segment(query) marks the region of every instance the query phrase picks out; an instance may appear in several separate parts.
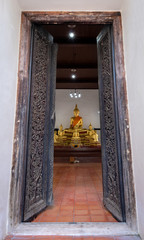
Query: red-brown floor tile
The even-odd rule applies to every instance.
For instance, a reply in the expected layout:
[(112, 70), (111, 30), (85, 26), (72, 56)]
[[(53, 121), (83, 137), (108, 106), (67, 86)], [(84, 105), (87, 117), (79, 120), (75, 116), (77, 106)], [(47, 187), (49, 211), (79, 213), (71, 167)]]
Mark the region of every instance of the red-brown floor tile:
[(111, 216), (105, 216), (107, 217), (107, 221), (110, 222), (117, 222), (117, 220)]
[(91, 215), (91, 222), (107, 222), (107, 218), (105, 216), (99, 215)]
[(103, 209), (101, 205), (102, 204), (97, 203), (97, 204), (92, 205), (94, 204), (90, 204), (88, 205), (89, 209), (94, 210), (98, 209), (102, 210)]
[(94, 210), (90, 210), (90, 214), (93, 215), (103, 215), (104, 217), (105, 213), (103, 209), (94, 209), (96, 210), (92, 209)]
[(58, 218), (57, 222), (73, 222), (73, 216), (58, 216)]
[(33, 240), (33, 236), (15, 236), (11, 239), (14, 240)]
[(54, 236), (34, 236), (32, 240), (54, 240)]
[(87, 210), (85, 210), (81, 209), (83, 210), (79, 209), (77, 210), (75, 210), (75, 214), (76, 216), (79, 215), (83, 215), (81, 216), (88, 215), (89, 215), (89, 211)]
[(67, 210), (69, 210), (73, 211), (74, 209), (74, 205), (70, 206), (61, 206), (60, 211)]
[(54, 217), (52, 216), (47, 217), (49, 216), (44, 217), (46, 216), (42, 217), (41, 218), (39, 221), (40, 222), (57, 222), (57, 216)]
[(115, 238), (113, 237), (95, 237), (94, 240), (115, 240)]
[(94, 238), (92, 237), (74, 237), (73, 240), (94, 240)]
[(53, 240), (73, 240), (73, 237), (67, 236), (55, 236)]
[(83, 205), (79, 204), (81, 205), (77, 205), (76, 203), (75, 208), (75, 210), (88, 210), (89, 206), (87, 204)]
[(59, 213), (59, 215), (64, 216), (73, 216), (73, 210), (61, 210)]
[(86, 215), (82, 216), (83, 215), (79, 216), (75, 216), (74, 218), (74, 222), (90, 222), (90, 216), (84, 216)]

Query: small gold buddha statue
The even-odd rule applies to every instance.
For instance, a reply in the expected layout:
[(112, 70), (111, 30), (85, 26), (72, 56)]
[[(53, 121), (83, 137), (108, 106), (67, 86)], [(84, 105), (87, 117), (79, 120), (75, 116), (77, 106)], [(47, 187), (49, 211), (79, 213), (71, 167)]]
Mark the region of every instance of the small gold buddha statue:
[(94, 130), (90, 122), (88, 133), (88, 137), (90, 141), (90, 143), (94, 143), (99, 144), (98, 135), (96, 131), (97, 130)]
[(70, 128), (73, 129), (81, 129), (83, 125), (83, 122), (82, 117), (79, 116), (79, 110), (77, 106), (77, 105), (76, 103), (75, 108), (73, 112), (74, 113), (74, 117), (71, 118), (70, 123)]
[(72, 136), (71, 141), (71, 146), (77, 147), (81, 146), (81, 139), (79, 135), (79, 133), (77, 129), (75, 129)]
[(54, 131), (54, 142), (55, 146), (56, 146), (60, 145), (61, 141), (60, 143), (59, 137), (60, 136), (58, 136), (56, 131)]
[(61, 124), (58, 131), (58, 136), (61, 137), (63, 136), (63, 125)]
[(92, 136), (93, 140), (95, 143), (99, 143), (98, 137), (98, 133), (97, 135), (96, 130), (94, 130), (94, 134)]
[(90, 137), (91, 136), (92, 136), (94, 132), (93, 128), (90, 122), (88, 133)]
[(58, 136), (55, 130), (54, 133), (54, 143), (57, 143), (58, 141)]

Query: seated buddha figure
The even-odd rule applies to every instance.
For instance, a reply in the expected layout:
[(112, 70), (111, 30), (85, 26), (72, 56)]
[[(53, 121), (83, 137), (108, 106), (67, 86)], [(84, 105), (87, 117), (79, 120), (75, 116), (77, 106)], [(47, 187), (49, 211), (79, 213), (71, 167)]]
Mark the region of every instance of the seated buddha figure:
[(79, 116), (79, 110), (77, 106), (77, 103), (73, 112), (74, 113), (74, 117), (71, 118), (70, 123), (70, 128), (73, 129), (81, 129), (83, 125), (83, 122), (82, 117)]
[(96, 131), (97, 130), (94, 130), (91, 124), (89, 125), (88, 136), (89, 134), (88, 138), (90, 139), (90, 143), (97, 143), (98, 145), (99, 141), (98, 139), (98, 135)]
[(58, 141), (58, 136), (56, 131), (54, 131), (54, 143), (57, 143)]
[(71, 146), (76, 147), (82, 146), (81, 145), (81, 139), (79, 135), (79, 133), (77, 129), (75, 129), (72, 136), (71, 141)]
[(63, 136), (63, 125), (61, 124), (58, 131), (58, 136), (61, 137)]

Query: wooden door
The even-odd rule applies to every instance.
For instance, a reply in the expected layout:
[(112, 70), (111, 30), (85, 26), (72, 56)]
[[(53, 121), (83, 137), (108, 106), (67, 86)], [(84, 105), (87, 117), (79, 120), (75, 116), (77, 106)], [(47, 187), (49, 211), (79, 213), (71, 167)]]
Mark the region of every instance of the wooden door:
[(98, 58), (98, 72), (99, 84), (100, 106), (101, 129), (102, 151), (103, 179), (103, 189), (104, 197), (103, 199), (104, 205), (112, 214), (118, 221), (125, 221), (125, 207), (124, 200), (123, 177), (121, 154), (122, 149), (121, 148), (120, 135), (118, 117), (117, 98), (116, 86), (115, 71), (114, 47), (113, 42), (113, 34), (111, 25), (107, 25), (100, 33), (97, 38)]
[(53, 37), (46, 31), (40, 26), (34, 25), (32, 29), (31, 58), (30, 62), (31, 70), (30, 78), (31, 78), (29, 111), (28, 128), (27, 153), (25, 175), (24, 203), (23, 221), (28, 221), (45, 208), (52, 203), (53, 197), (53, 154), (54, 156), (53, 149), (54, 121), (55, 95), (56, 73), (56, 67), (57, 45), (53, 44)]

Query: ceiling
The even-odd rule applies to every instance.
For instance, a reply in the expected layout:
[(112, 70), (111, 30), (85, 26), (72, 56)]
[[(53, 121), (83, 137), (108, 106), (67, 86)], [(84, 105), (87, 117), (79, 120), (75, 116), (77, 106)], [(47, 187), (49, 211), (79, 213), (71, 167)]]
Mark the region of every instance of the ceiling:
[[(103, 27), (103, 25), (85, 24), (79, 24), (75, 25), (71, 23), (70, 24), (52, 25), (42, 25), (54, 38), (54, 42), (58, 44), (57, 67), (57, 81), (56, 88), (59, 89), (98, 89), (98, 81), (97, 58), (97, 51), (96, 38), (99, 33)], [(75, 34), (75, 38), (70, 40), (69, 34), (72, 30)], [(75, 74), (75, 79), (71, 79), (73, 74)]]

